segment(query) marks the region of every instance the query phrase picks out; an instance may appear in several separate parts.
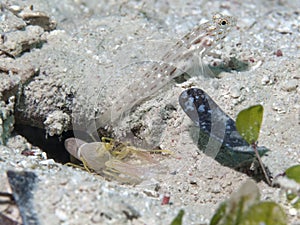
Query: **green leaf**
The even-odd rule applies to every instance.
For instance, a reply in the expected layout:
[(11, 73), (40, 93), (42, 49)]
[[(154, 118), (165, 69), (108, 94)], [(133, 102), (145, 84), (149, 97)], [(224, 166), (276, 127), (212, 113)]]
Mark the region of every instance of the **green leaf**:
[(181, 209), (178, 214), (171, 223), (170, 225), (182, 225), (182, 219), (184, 214), (184, 210)]
[(221, 205), (211, 220), (210, 225), (275, 225), (287, 225), (287, 217), (284, 211), (279, 205), (274, 202), (259, 202), (259, 190), (255, 182), (251, 180), (247, 180), (239, 189), (239, 190), (231, 195), (230, 199), (223, 203)]
[(288, 178), (293, 180), (297, 182), (298, 183), (300, 183), (300, 165), (296, 165), (294, 166), (293, 166), (289, 168), (285, 171), (286, 175)]
[(299, 209), (300, 209), (300, 198), (299, 198), (300, 196), (297, 195), (292, 193), (286, 193), (287, 200), (289, 201), (294, 208)]
[(255, 105), (241, 111), (238, 115), (236, 121), (236, 126), (237, 130), (240, 134), (250, 145), (255, 143), (258, 139), (263, 117), (263, 106), (261, 105)]
[(219, 207), (216, 212), (213, 216), (210, 222), (210, 225), (216, 225), (220, 224), (220, 223), (223, 217), (224, 218), (226, 214), (227, 205), (226, 202), (223, 202)]
[(259, 202), (261, 203), (254, 204), (246, 213), (241, 221), (240, 225), (256, 225), (260, 224), (269, 225), (275, 225), (273, 224), (280, 225), (286, 225), (287, 223), (287, 217), (285, 213), (281, 207), (277, 204), (274, 202)]
[(243, 184), (239, 189), (239, 190), (231, 195), (230, 199), (226, 201), (227, 202), (221, 204), (219, 208), (212, 218), (210, 224), (211, 225), (230, 225), (234, 224), (238, 225), (243, 217), (244, 213), (248, 211), (248, 210), (251, 206), (259, 201), (259, 191), (254, 181), (250, 180), (249, 180)]

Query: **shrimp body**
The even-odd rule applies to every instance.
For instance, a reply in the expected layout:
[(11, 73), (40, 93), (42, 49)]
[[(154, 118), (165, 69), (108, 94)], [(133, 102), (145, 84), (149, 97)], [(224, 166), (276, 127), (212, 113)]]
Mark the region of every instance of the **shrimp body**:
[(160, 170), (154, 167), (159, 167), (159, 161), (154, 159), (151, 154), (151, 153), (163, 152), (168, 154), (172, 153), (167, 150), (155, 150), (149, 151), (142, 149), (140, 149), (122, 142), (117, 142), (112, 139), (108, 142), (104, 142), (108, 139), (102, 139), (102, 142), (94, 142), (88, 143), (76, 138), (70, 138), (65, 141), (65, 147), (72, 156), (83, 162), (84, 168), (89, 171), (90, 169), (103, 176), (119, 180), (126, 183), (137, 183), (150, 176), (150, 175), (160, 171)]

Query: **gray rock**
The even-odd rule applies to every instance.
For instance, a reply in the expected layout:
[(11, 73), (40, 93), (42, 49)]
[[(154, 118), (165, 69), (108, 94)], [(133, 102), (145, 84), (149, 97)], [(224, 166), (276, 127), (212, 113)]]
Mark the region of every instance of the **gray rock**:
[(293, 79), (286, 81), (282, 84), (281, 89), (282, 87), (282, 90), (289, 92), (293, 91), (297, 89), (297, 86), (298, 88), (300, 84), (299, 80)]
[(8, 103), (4, 102), (5, 101), (0, 101), (0, 145), (5, 145), (12, 132), (15, 120), (14, 115), (14, 110), (15, 98), (16, 97), (12, 96), (8, 99)]

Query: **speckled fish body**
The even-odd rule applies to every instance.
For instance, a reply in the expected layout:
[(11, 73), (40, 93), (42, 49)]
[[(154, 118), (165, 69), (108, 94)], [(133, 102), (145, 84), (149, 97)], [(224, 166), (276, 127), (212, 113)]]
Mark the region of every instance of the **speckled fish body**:
[[(186, 72), (190, 72), (190, 69), (196, 67), (202, 67), (202, 59), (204, 55), (223, 40), (236, 24), (235, 18), (217, 13), (212, 17), (212, 20), (197, 26), (183, 37), (170, 49), (165, 53), (159, 62), (155, 63), (151, 69), (144, 74), (141, 74), (141, 79), (131, 82), (125, 89), (124, 93), (120, 94), (120, 98), (113, 101), (113, 112), (108, 112), (112, 123), (118, 121), (119, 116), (127, 112), (139, 104), (150, 96), (152, 96), (159, 91), (173, 79)], [(105, 122), (106, 115), (102, 115), (101, 120)], [(199, 71), (197, 74), (190, 74), (193, 75), (199, 75)], [(127, 99), (123, 99), (125, 95)], [(205, 74), (201, 74), (200, 75), (205, 76)]]

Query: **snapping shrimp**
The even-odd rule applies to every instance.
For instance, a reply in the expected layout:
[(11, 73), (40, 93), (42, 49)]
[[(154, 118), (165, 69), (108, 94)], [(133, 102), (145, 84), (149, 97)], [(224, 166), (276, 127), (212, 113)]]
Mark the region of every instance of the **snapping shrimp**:
[(69, 138), (65, 140), (65, 147), (70, 154), (82, 162), (85, 169), (88, 171), (92, 170), (105, 177), (115, 179), (125, 183), (140, 183), (141, 181), (161, 172), (162, 167), (160, 163), (159, 157), (153, 157), (153, 154), (161, 153), (162, 156), (173, 154), (168, 150), (148, 150), (137, 148), (126, 143), (116, 141), (109, 138), (102, 138), (102, 142), (93, 142), (89, 143), (77, 138)]

